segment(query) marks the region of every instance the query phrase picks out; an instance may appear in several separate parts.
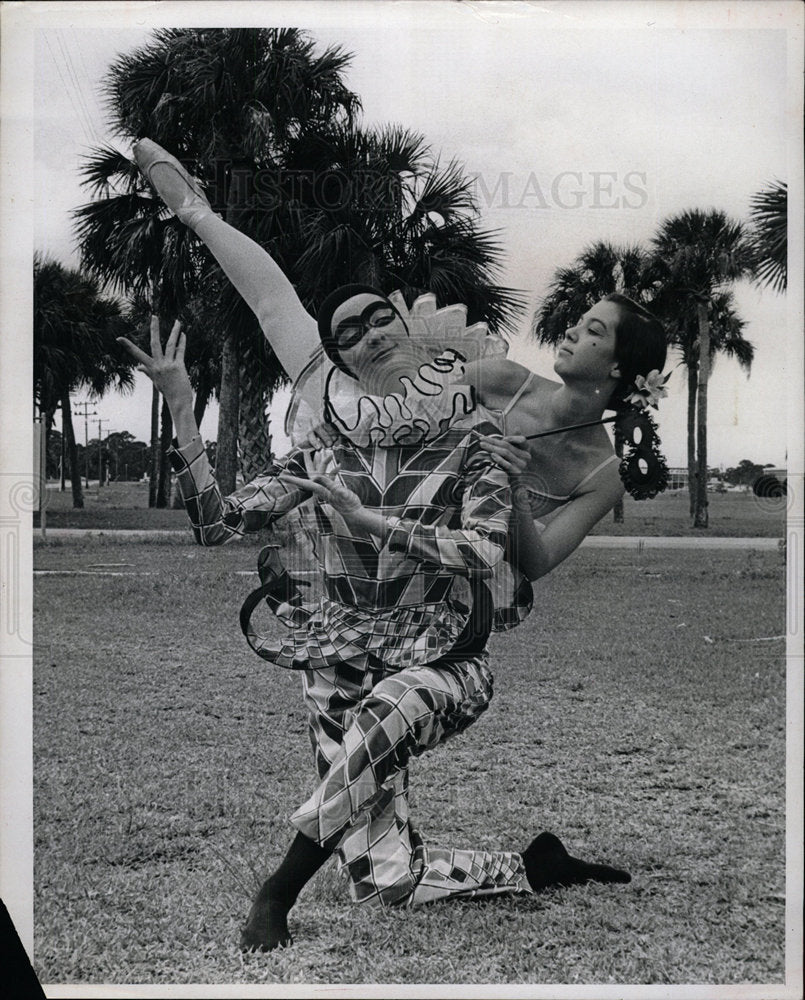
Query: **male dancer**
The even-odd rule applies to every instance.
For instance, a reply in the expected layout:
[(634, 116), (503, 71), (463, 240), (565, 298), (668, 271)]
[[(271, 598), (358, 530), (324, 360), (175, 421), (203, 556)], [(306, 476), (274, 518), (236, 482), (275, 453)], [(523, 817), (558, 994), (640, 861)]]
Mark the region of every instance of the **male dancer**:
[[(430, 443), (396, 448), (358, 447), (342, 437), (332, 447), (338, 476), (322, 475), (316, 454), (295, 449), (261, 476), (224, 500), (212, 475), (192, 414), (192, 392), (183, 361), (184, 337), (175, 326), (163, 352), (157, 332), (152, 331), (151, 356), (124, 342), (169, 402), (177, 437), (172, 459), (198, 542), (213, 545), (264, 527), (314, 494), (325, 592), (317, 607), (274, 651), (275, 662), (301, 668), (320, 783), (291, 819), (297, 833), (283, 861), (257, 894), (242, 935), (241, 948), (268, 950), (291, 942), (286, 917), (303, 886), (337, 849), (354, 900), (410, 905), (452, 896), (538, 891), (554, 885), (629, 881), (628, 873), (571, 858), (554, 835), (541, 833), (522, 854), (426, 847), (410, 824), (407, 805), (407, 761), (470, 725), (488, 706), (493, 690), (485, 648), (492, 614), (482, 586), (502, 559), (511, 509), (508, 479), (479, 448), (475, 432), (494, 433), (497, 429), (478, 413), (456, 422)], [(352, 286), (332, 294), (319, 311), (318, 330), (331, 361), (362, 384), (377, 386), (385, 370), (398, 377), (402, 358), (415, 373), (418, 353), (400, 316), (382, 292)], [(185, 206), (190, 178), (161, 151), (159, 182), (152, 168), (149, 177), (169, 207)], [(468, 617), (467, 589), (473, 592), (472, 615)]]

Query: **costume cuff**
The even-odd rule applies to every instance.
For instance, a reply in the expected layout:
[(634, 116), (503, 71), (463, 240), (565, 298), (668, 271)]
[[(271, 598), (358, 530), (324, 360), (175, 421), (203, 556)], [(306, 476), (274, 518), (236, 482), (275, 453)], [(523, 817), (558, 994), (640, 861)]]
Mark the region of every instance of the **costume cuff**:
[(172, 467), (175, 472), (180, 472), (194, 462), (199, 456), (205, 452), (205, 448), (202, 439), (200, 435), (197, 435), (187, 443), (180, 447), (176, 438), (172, 439), (171, 445), (167, 451), (167, 454)]

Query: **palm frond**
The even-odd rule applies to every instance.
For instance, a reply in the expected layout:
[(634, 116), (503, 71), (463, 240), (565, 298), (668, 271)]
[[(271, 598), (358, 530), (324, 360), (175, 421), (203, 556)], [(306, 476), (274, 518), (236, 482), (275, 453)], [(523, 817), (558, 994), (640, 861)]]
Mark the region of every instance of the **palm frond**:
[(685, 210), (663, 221), (651, 242), (655, 258), (662, 263), (664, 271), (663, 280), (666, 285), (672, 285), (687, 293), (706, 297), (723, 283), (751, 276), (754, 269), (755, 258), (744, 228), (740, 222), (730, 219), (722, 210)]
[(144, 189), (146, 185), (135, 163), (113, 146), (106, 144), (90, 150), (78, 172), (82, 179), (81, 184), (89, 189), (90, 194), (93, 198), (108, 197), (118, 193), (133, 194)]
[(461, 165), (456, 161), (451, 161), (443, 169), (437, 160), (432, 169), (428, 171), (411, 211), (410, 222), (417, 225), (425, 218), (437, 215), (445, 224), (459, 218), (474, 215), (476, 210), (472, 178), (465, 174)]
[(531, 334), (541, 343), (554, 344), (561, 340), (568, 326), (577, 321), (584, 312), (606, 295), (618, 292), (625, 294), (639, 302), (647, 303), (651, 297), (653, 281), (646, 252), (638, 245), (620, 245), (597, 241), (581, 251), (571, 265), (558, 268), (546, 294), (539, 304), (532, 321)]
[(784, 291), (787, 287), (787, 183), (775, 180), (753, 196), (750, 201), (751, 246), (754, 253), (757, 279), (760, 284), (769, 286), (778, 293)]

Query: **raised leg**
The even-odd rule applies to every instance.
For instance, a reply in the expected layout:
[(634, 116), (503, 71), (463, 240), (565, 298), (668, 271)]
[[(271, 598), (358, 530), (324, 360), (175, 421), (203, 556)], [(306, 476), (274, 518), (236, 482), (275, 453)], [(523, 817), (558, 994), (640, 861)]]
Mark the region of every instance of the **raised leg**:
[(255, 314), (280, 363), (294, 381), (320, 344), (315, 321), (304, 308), (293, 287), (277, 264), (260, 245), (227, 223), (213, 212), (199, 185), (172, 155), (150, 140), (144, 139), (135, 145), (134, 152), (136, 163), (170, 210), (205, 243), (229, 279)]

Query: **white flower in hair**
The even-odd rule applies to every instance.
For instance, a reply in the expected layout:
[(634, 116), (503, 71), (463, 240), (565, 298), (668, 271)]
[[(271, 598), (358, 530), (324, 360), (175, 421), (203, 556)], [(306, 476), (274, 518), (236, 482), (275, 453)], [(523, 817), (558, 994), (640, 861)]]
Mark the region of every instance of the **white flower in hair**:
[(670, 376), (670, 372), (664, 376), (656, 369), (649, 372), (647, 376), (637, 375), (635, 379), (634, 388), (631, 394), (624, 398), (626, 402), (640, 409), (644, 409), (650, 406), (656, 410), (659, 399), (667, 397), (668, 393), (665, 386)]
[(401, 391), (382, 396), (369, 394), (353, 379), (334, 367), (321, 348), (316, 352), (294, 386), (294, 397), (286, 415), (286, 432), (294, 443), (304, 440), (311, 429), (324, 420), (324, 412), (309, 402), (314, 399), (324, 401), (325, 387), (331, 404), (331, 416), (338, 430), (360, 447), (373, 443), (388, 446), (419, 444), (438, 436), (452, 420), (475, 410), (475, 400), (472, 388), (461, 383), (466, 363), (489, 357), (505, 356), (509, 346), (503, 338), (489, 333), (486, 323), (467, 324), (467, 307), (460, 304), (437, 309), (436, 297), (431, 293), (418, 297), (409, 310), (399, 290), (387, 296), (405, 323), (412, 341), (425, 348), (432, 360), (422, 365), (415, 376), (401, 375)]

